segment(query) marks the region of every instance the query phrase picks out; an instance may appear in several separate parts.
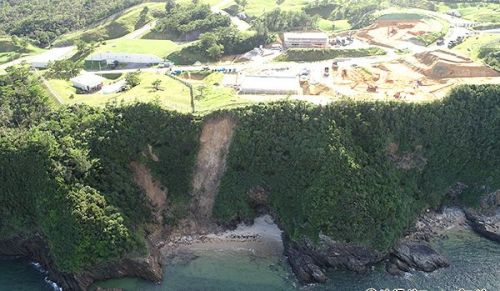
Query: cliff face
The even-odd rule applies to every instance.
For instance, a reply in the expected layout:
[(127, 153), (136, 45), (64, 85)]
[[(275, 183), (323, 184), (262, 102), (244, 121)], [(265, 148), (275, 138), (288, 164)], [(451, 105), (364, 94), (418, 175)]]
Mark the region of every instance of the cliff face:
[(39, 263), (48, 273), (49, 280), (56, 282), (59, 286), (65, 290), (85, 290), (96, 281), (114, 278), (127, 277), (136, 277), (155, 282), (160, 282), (163, 276), (162, 267), (160, 263), (161, 259), (158, 250), (152, 249), (150, 254), (144, 258), (132, 259), (124, 259), (120, 261), (103, 265), (94, 266), (90, 269), (77, 273), (68, 273), (60, 272), (51, 257), (50, 250), (42, 237), (38, 235), (28, 237), (17, 236), (6, 240), (0, 240), (0, 256), (25, 257)]
[[(39, 236), (10, 238), (2, 241), (0, 255), (23, 255), (40, 262), (54, 280), (68, 289), (84, 289), (95, 280), (117, 277), (134, 276), (156, 281), (161, 279), (160, 249), (177, 233), (192, 234), (215, 230), (218, 226), (254, 218), (260, 211), (269, 211), (286, 234), (286, 252), (293, 268), (303, 282), (326, 280), (323, 270), (330, 267), (361, 271), (384, 259), (392, 251), (398, 251), (397, 263), (415, 261), (410, 253), (432, 254), (425, 246), (403, 246), (393, 249), (422, 210), (438, 206), (450, 199), (446, 192), (459, 181), (468, 186), (453, 197), (463, 204), (500, 187), (500, 161), (498, 97), (500, 87), (472, 87), (463, 87), (441, 103), (423, 104), (342, 102), (320, 107), (304, 103), (280, 103), (216, 112), (202, 120), (173, 113), (148, 105), (109, 109), (71, 108), (36, 130), (48, 134), (28, 136), (26, 145), (12, 146), (12, 140), (0, 138), (0, 168), (0, 187), (7, 194), (0, 197), (0, 212), (9, 215), (3, 224), (25, 222), (24, 229), (41, 229)], [(141, 259), (123, 258), (140, 249), (134, 236), (144, 236), (146, 256)], [(56, 263), (64, 263), (74, 258), (74, 275), (57, 272)], [(23, 198), (32, 207), (20, 218), (9, 209), (24, 209)], [(106, 226), (117, 226), (115, 236), (121, 240), (106, 239)], [(102, 253), (108, 255), (97, 264), (88, 261)], [(40, 153), (43, 148), (43, 159), (27, 159)], [(19, 168), (10, 166), (11, 160), (21, 161)], [(75, 237), (59, 234), (71, 230)], [(35, 177), (36, 184), (21, 177)], [(23, 183), (27, 186), (21, 189), (14, 187)], [(78, 255), (88, 255), (83, 261)]]

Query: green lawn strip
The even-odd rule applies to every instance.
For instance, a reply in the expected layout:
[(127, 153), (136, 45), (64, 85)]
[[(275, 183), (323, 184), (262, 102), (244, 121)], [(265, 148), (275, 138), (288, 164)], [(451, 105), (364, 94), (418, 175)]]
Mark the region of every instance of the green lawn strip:
[(283, 54), (277, 57), (274, 61), (291, 61), (310, 62), (326, 60), (338, 58), (355, 57), (364, 57), (369, 56), (384, 55), (385, 51), (379, 48), (373, 48), (351, 49), (289, 49)]
[(95, 53), (102, 52), (128, 53), (141, 54), (150, 54), (155, 55), (159, 57), (165, 57), (176, 51), (180, 50), (183, 46), (177, 44), (171, 41), (167, 40), (136, 39), (117, 39), (115, 40), (111, 40), (100, 46), (96, 49)]

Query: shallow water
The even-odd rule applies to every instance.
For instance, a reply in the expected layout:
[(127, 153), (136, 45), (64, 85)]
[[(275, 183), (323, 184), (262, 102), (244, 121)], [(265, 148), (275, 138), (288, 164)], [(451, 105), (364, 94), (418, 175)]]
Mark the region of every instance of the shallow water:
[[(417, 273), (401, 277), (394, 277), (387, 274), (381, 265), (372, 271), (362, 275), (341, 271), (334, 271), (329, 274), (331, 279), (328, 284), (302, 287), (303, 290), (365, 290), (372, 287), (378, 290), (385, 288), (393, 289), (398, 288), (428, 290), (457, 290), (461, 288), (472, 289), (500, 290), (500, 245), (479, 237), (468, 231), (448, 232), (448, 238), (437, 240), (434, 244), (437, 250), (448, 257), (451, 263), (451, 267), (439, 270), (431, 274)], [(160, 286), (137, 279), (119, 279), (98, 283), (103, 287), (115, 287), (131, 290), (156, 291), (161, 290), (256, 290), (260, 291), (275, 290), (297, 290), (295, 281), (282, 257), (257, 257), (250, 251), (232, 251), (210, 250), (195, 252), (198, 257), (188, 262), (177, 263), (166, 268), (164, 281)], [(0, 290), (50, 290), (50, 286), (44, 282), (44, 276), (38, 272), (26, 261), (0, 261)]]

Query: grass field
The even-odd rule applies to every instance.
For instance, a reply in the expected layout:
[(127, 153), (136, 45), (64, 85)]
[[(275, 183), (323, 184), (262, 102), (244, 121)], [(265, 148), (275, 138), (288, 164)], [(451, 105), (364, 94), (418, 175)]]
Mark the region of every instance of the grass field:
[(25, 50), (18, 46), (13, 43), (10, 37), (0, 37), (0, 64), (6, 63), (14, 60), (21, 57), (34, 54), (43, 52), (44, 50), (29, 44), (28, 45)]
[(125, 11), (115, 18), (102, 23), (96, 27), (74, 32), (64, 35), (54, 43), (57, 45), (71, 44), (80, 39), (88, 42), (93, 41), (116, 39), (134, 31), (144, 24), (139, 21), (141, 12), (146, 5), (150, 10), (146, 22), (151, 21), (153, 12), (156, 11), (164, 11), (165, 3), (147, 3), (135, 6)]
[(450, 10), (457, 10), (462, 16), (465, 19), (478, 22), (500, 22), (500, 3), (486, 3), (482, 2), (476, 3), (458, 3), (454, 4), (441, 2), (438, 6), (438, 11), (445, 13)]
[[(308, 1), (306, 0), (285, 0), (282, 4), (278, 5), (275, 0), (248, 0), (248, 4), (245, 9), (246, 13), (251, 16), (259, 16), (274, 9), (279, 7), (280, 9), (290, 11), (298, 11), (303, 8)], [(231, 0), (224, 8), (235, 4), (235, 2)]]
[(462, 53), (474, 60), (478, 60), (478, 57), (480, 48), (489, 45), (497, 44), (500, 48), (500, 34), (486, 34), (484, 33), (477, 36), (473, 36), (466, 39), (465, 41), (454, 48), (453, 49)]
[(165, 57), (172, 53), (172, 52), (180, 50), (183, 46), (178, 45), (172, 41), (166, 40), (132, 39), (134, 40), (124, 39), (118, 39), (114, 40), (106, 41), (107, 44), (101, 45), (97, 48), (95, 52), (106, 52), (127, 53), (150, 54), (155, 55), (161, 57)]
[[(182, 112), (191, 112), (191, 102), (189, 89), (179, 82), (165, 75), (151, 72), (144, 72), (140, 74), (141, 84), (125, 92), (110, 94), (77, 94), (76, 89), (72, 87), (71, 82), (64, 80), (49, 80), (48, 83), (51, 88), (65, 104), (80, 104), (82, 103), (93, 106), (104, 106), (111, 103), (126, 104), (137, 102), (156, 102), (166, 109), (174, 110)], [(233, 89), (217, 87), (212, 85), (215, 79), (220, 79), (220, 76), (209, 76), (206, 81), (192, 81), (194, 85), (196, 112), (201, 113), (209, 112), (218, 109), (251, 104), (253, 101), (237, 95)], [(161, 80), (160, 90), (157, 92), (151, 84), (157, 79)], [(195, 88), (204, 88), (202, 90)], [(108, 83), (113, 81), (109, 80)]]
[(318, 28), (323, 31), (326, 32), (349, 30), (351, 27), (347, 20), (339, 20), (333, 21), (324, 19), (320, 19), (318, 22)]

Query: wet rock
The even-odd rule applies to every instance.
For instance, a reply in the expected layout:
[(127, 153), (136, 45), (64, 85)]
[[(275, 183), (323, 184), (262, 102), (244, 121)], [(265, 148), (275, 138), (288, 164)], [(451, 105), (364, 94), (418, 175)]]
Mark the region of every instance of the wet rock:
[(323, 283), (328, 281), (324, 270), (330, 268), (341, 268), (358, 272), (363, 272), (368, 270), (375, 264), (379, 262), (384, 258), (383, 254), (365, 247), (348, 244), (344, 244), (336, 242), (327, 237), (322, 236), (320, 243), (316, 245), (307, 240), (296, 241), (292, 241), (288, 238), (284, 238), (285, 253), (288, 257), (292, 269), (301, 283)]
[(498, 212), (493, 216), (488, 216), (482, 215), (471, 210), (464, 210), (469, 225), (472, 229), (472, 230), (481, 236), (493, 241), (500, 243), (500, 213)]
[(405, 241), (397, 244), (392, 253), (389, 262), (390, 266), (387, 267), (388, 270), (392, 270), (396, 268), (403, 272), (407, 272), (413, 269), (418, 271), (431, 272), (440, 268), (446, 267), (450, 266), (448, 260), (431, 248), (429, 244), (422, 242), (417, 242)]

